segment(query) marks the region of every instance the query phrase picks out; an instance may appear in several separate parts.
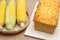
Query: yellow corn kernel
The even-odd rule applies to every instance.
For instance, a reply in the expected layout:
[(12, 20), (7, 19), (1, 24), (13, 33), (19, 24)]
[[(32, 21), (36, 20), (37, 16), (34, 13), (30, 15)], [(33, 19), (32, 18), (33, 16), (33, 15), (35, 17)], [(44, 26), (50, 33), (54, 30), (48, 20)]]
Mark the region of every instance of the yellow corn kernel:
[(1, 29), (4, 24), (5, 16), (5, 14), (6, 4), (6, 0), (1, 0), (0, 3), (0, 27)]
[(26, 8), (26, 2), (25, 1), (27, 0), (17, 0), (17, 23), (21, 26), (25, 26), (27, 19)]
[(6, 19), (5, 20), (6, 28), (10, 30), (14, 29), (16, 22), (16, 5), (15, 0), (7, 0), (6, 13)]

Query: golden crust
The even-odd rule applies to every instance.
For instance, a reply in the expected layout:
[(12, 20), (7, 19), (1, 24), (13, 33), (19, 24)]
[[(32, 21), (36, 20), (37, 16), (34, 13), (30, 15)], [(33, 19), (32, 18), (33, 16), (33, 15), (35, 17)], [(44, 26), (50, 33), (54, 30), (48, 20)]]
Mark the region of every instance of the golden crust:
[[(34, 21), (34, 26), (36, 30), (45, 31), (43, 32), (53, 33), (58, 23), (58, 19), (59, 7), (59, 2), (56, 0), (40, 0), (39, 5), (38, 3), (37, 9), (35, 13), (33, 21)], [(44, 26), (44, 27), (43, 28), (43, 26)], [(46, 30), (46, 28), (47, 28), (47, 29)]]
[[(53, 4), (49, 3), (51, 4), (47, 3), (48, 5), (43, 4), (43, 6), (41, 3), (39, 4), (38, 5), (36, 12), (35, 11), (34, 21), (40, 22), (51, 25), (57, 25), (58, 17), (58, 13), (59, 9), (58, 6), (54, 5), (59, 3), (53, 2), (56, 4)], [(51, 0), (51, 2), (52, 2), (52, 1)]]

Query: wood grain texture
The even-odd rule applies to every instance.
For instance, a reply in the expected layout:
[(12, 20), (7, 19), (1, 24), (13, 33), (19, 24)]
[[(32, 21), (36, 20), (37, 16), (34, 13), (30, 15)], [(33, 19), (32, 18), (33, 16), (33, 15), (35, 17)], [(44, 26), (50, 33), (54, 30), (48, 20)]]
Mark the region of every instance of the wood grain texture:
[(29, 15), (30, 18), (35, 5), (38, 0), (26, 0), (27, 7), (27, 11)]

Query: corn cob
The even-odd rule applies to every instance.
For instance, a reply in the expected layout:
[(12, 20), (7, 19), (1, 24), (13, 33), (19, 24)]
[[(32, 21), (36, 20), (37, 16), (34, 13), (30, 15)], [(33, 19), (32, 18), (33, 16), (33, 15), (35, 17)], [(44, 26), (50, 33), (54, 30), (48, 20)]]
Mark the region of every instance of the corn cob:
[(0, 27), (1, 29), (4, 24), (5, 14), (6, 4), (6, 0), (1, 0), (0, 3)]
[(27, 0), (18, 0), (17, 3), (17, 22), (21, 27), (25, 26), (27, 19), (26, 9), (26, 5), (25, 1)]
[(5, 19), (6, 17), (5, 21), (6, 27), (9, 31), (10, 30), (14, 29), (16, 22), (16, 7), (15, 0), (7, 0), (6, 12), (6, 16)]

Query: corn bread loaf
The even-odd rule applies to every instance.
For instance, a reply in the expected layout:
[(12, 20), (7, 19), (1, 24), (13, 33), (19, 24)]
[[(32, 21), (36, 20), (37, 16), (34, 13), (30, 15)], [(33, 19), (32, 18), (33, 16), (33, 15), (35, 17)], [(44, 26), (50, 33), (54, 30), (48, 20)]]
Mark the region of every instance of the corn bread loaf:
[(39, 5), (38, 3), (37, 9), (35, 13), (33, 21), (34, 21), (34, 25), (35, 29), (41, 31), (45, 32), (50, 33), (52, 34), (54, 31), (58, 23), (58, 17), (59, 9), (59, 5), (57, 4), (59, 4), (58, 0), (40, 0)]

